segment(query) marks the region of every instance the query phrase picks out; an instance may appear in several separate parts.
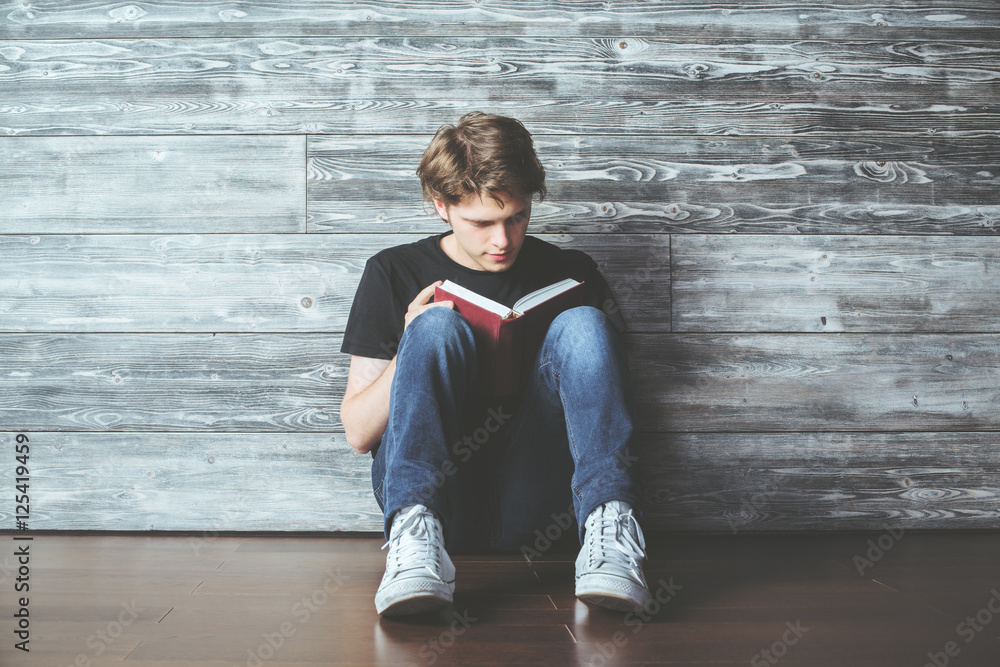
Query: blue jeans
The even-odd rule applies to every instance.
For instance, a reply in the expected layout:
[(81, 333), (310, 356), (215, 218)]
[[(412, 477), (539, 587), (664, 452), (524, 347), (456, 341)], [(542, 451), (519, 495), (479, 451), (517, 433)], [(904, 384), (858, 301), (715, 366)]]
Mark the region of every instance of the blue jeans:
[(468, 323), (454, 309), (430, 308), (410, 322), (400, 342), (390, 396), (390, 418), (373, 462), (372, 475), (374, 494), (384, 513), (387, 538), (392, 515), (405, 506), (422, 503), (442, 519), (448, 552), (517, 551), (537, 544), (542, 534), (550, 540), (569, 529), (575, 517), (579, 539), (586, 516), (600, 504), (614, 499), (627, 502), (640, 512), (640, 494), (630, 448), (633, 430), (633, 402), (626, 355), (620, 336), (600, 310), (585, 306), (564, 311), (550, 325), (517, 409), (509, 399), (484, 397), (477, 384), (477, 347)]

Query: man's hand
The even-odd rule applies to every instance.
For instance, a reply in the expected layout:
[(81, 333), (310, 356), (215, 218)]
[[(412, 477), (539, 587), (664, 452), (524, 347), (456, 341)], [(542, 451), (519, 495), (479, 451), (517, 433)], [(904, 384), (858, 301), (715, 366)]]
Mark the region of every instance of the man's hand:
[(428, 303), (433, 295), (435, 288), (444, 282), (439, 280), (424, 288), (414, 299), (409, 305), (406, 315), (404, 317), (404, 330), (410, 323), (415, 318), (429, 308), (438, 306), (450, 308), (454, 308), (454, 301), (445, 301)]

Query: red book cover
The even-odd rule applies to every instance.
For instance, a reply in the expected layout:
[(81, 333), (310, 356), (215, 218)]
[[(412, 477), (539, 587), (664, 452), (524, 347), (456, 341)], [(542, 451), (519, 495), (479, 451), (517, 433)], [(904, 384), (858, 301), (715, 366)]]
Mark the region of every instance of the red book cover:
[[(563, 311), (583, 304), (584, 291), (582, 282), (564, 281), (526, 296), (515, 307), (528, 299), (529, 305), (520, 313), (447, 281), (435, 289), (435, 301), (453, 301), (457, 311), (465, 317), (473, 330), (480, 353), (480, 372), (482, 381), (497, 396), (509, 395), (518, 391), (551, 322)], [(541, 301), (533, 304), (529, 302), (533, 296)], [(543, 294), (547, 290), (554, 290), (553, 294)]]

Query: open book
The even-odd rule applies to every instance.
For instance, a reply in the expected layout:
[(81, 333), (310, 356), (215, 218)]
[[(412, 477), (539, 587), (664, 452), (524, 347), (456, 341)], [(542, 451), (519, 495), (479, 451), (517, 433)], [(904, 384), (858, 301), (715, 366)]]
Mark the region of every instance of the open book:
[(514, 393), (520, 389), (523, 376), (527, 373), (550, 324), (561, 311), (583, 304), (584, 284), (570, 278), (539, 289), (521, 298), (510, 308), (450, 281), (446, 281), (435, 289), (435, 301), (449, 300), (454, 302), (456, 310), (465, 317), (473, 330), (480, 353), (480, 365), (481, 379), (494, 395), (501, 396)]

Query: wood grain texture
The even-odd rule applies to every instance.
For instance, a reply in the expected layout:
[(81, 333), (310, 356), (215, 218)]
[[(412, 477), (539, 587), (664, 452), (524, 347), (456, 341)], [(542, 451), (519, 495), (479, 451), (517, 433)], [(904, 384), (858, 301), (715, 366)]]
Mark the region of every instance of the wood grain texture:
[(682, 334), (633, 336), (631, 356), (641, 430), (683, 432), (906, 431), (973, 431), (997, 429), (1000, 424), (996, 416), (1000, 392), (996, 380), (1000, 371), (1000, 338), (990, 334), (739, 334), (732, 335)]
[(175, 137), (37, 137), (0, 139), (0, 162), (9, 166), (0, 177), (0, 233), (45, 233), (250, 232), (303, 232), (305, 137)]
[(271, 334), (267, 335), (157, 334), (69, 334), (65, 335), (11, 334), (0, 336), (0, 349), (4, 363), (0, 391), (6, 398), (0, 412), (0, 421), (16, 429), (39, 430), (206, 431), (313, 432), (339, 429), (339, 405), (346, 379), (348, 359), (339, 352), (340, 336), (321, 334)]
[(977, 41), (941, 44), (918, 42), (735, 41), (712, 39), (689, 42), (636, 38), (386, 38), (201, 39), (41, 40), (0, 42), (4, 62), (0, 82), (17, 85), (18, 99), (31, 99), (31, 93), (64, 94), (68, 100), (77, 93), (122, 92), (125, 86), (134, 95), (171, 99), (226, 91), (226, 80), (239, 76), (242, 95), (267, 100), (304, 82), (320, 87), (313, 95), (334, 88), (353, 98), (413, 96), (427, 100), (454, 94), (459, 84), (477, 82), (468, 93), (486, 100), (496, 89), (490, 84), (519, 85), (525, 97), (538, 92), (569, 99), (630, 91), (630, 97), (658, 99), (665, 93), (711, 93), (720, 97), (746, 99), (749, 90), (793, 98), (826, 96), (859, 100), (871, 98), (870, 84), (879, 84), (879, 95), (892, 96), (897, 102), (933, 99), (993, 103), (1000, 80), (999, 46)]
[(0, 429), (26, 429), (41, 440), (35, 519), (48, 528), (132, 530), (379, 530), (364, 460), (350, 457), (337, 413), (348, 370), (339, 340), (365, 259), (379, 250), (445, 229), (421, 200), (414, 169), (433, 131), (472, 109), (517, 116), (533, 134), (548, 173), (549, 197), (534, 207), (531, 232), (594, 256), (621, 302), (638, 401), (637, 423), (653, 529), (733, 531), (999, 527), (996, 446), (1000, 335), (995, 237), (1000, 224), (1000, 7), (995, 0), (848, 0), (836, 3), (466, 0), (262, 0), (253, 2), (0, 0), (0, 259)]
[(1000, 453), (993, 433), (839, 433), (777, 433), (644, 434), (637, 441), (638, 469), (643, 480), (649, 522), (663, 530), (750, 532), (782, 530), (863, 530), (949, 528), (1000, 529)]
[[(0, 278), (0, 332), (323, 332), (343, 332), (366, 259), (384, 248), (418, 240), (422, 235), (388, 234), (191, 234), (180, 236), (128, 235), (81, 235), (0, 236), (0, 256), (5, 260)], [(594, 258), (615, 294), (625, 320), (632, 331), (670, 331), (669, 237), (643, 234), (549, 235), (537, 236), (558, 246), (582, 250)], [(445, 224), (437, 217), (435, 232), (446, 231)]]
[[(587, 196), (574, 200), (562, 199), (558, 183), (552, 182), (551, 196), (533, 207), (531, 228), (537, 232), (566, 233), (577, 235), (605, 233), (672, 234), (702, 233), (728, 234), (913, 235), (996, 236), (1000, 227), (1000, 207), (985, 193), (981, 204), (935, 203), (909, 203), (903, 199), (890, 203), (875, 200), (855, 202), (845, 186), (841, 200), (817, 204), (789, 200), (784, 203), (739, 202), (730, 200), (684, 201), (674, 196), (678, 194), (664, 188), (662, 201), (643, 201), (621, 198), (598, 200)], [(378, 200), (359, 202), (335, 202), (323, 193), (310, 200), (309, 230), (322, 233), (371, 232), (391, 234), (396, 231), (433, 233), (439, 228), (425, 207), (415, 202), (394, 204)], [(738, 186), (752, 198), (754, 185)]]
[(344, 98), (336, 89), (319, 98), (303, 88), (276, 102), (223, 95), (181, 101), (152, 99), (112, 101), (104, 97), (89, 99), (82, 105), (67, 105), (49, 95), (39, 99), (19, 99), (12, 104), (0, 98), (0, 135), (101, 135), (336, 134), (431, 133), (466, 112), (478, 110), (518, 117), (536, 133), (679, 136), (771, 136), (824, 137), (836, 135), (883, 137), (1000, 137), (1000, 105), (988, 102), (939, 104), (932, 100), (904, 102), (873, 97), (866, 100), (817, 99), (792, 101), (761, 93), (748, 100), (711, 99), (701, 96), (661, 99), (637, 98), (631, 93), (624, 98), (596, 96), (583, 99), (525, 97), (498, 93), (490, 99), (417, 99), (412, 97), (378, 98)]
[[(715, 531), (737, 533), (798, 530), (869, 530), (927, 528), (1000, 528), (998, 457), (994, 434), (979, 433), (840, 433), (682, 434), (641, 434), (633, 449), (644, 488), (647, 530)], [(190, 543), (203, 549), (226, 531), (380, 531), (383, 518), (370, 489), (370, 457), (353, 455), (342, 434), (178, 433), (82, 433), (32, 432), (32, 530), (197, 530)], [(13, 434), (0, 434), (0, 443), (12, 442)], [(10, 518), (8, 511), (0, 507), (0, 522)], [(9, 476), (3, 479), (4, 488), (13, 484)]]
[(918, 2), (913, 3), (887, 2), (811, 3), (807, 8), (776, 2), (761, 2), (750, 5), (734, 2), (649, 4), (638, 0), (610, 3), (593, 1), (540, 3), (535, 0), (491, 0), (487, 6), (458, 1), (410, 2), (395, 0), (372, 0), (363, 3), (290, 1), (241, 3), (238, 7), (225, 3), (195, 3), (179, 0), (123, 5), (105, 0), (37, 0), (27, 5), (20, 2), (0, 2), (0, 34), (19, 38), (72, 37), (207, 37), (312, 35), (317, 36), (452, 35), (458, 30), (468, 34), (553, 35), (591, 35), (622, 34), (645, 36), (699, 37), (708, 34), (733, 38), (803, 38), (946, 39), (965, 38), (996, 39), (999, 20), (997, 6), (987, 0), (966, 0), (960, 3)]
[[(258, 434), (254, 433), (180, 434), (174, 433), (71, 433), (31, 432), (31, 526), (32, 530), (171, 530), (202, 531), (205, 544), (220, 532), (264, 530), (293, 531), (380, 530), (383, 517), (372, 494), (370, 478), (371, 456), (356, 456), (341, 433)], [(10, 526), (13, 508), (0, 508), (0, 520)], [(12, 478), (4, 475), (4, 487), (13, 495)], [(0, 443), (12, 443), (15, 434), (1, 434)]]
[[(920, 42), (726, 41), (709, 39), (694, 43), (639, 38), (573, 39), (533, 38), (413, 38), (332, 39), (54, 40), (0, 42), (0, 87), (9, 89), (0, 119), (0, 129), (12, 135), (27, 130), (52, 134), (83, 131), (116, 132), (135, 123), (137, 111), (162, 131), (177, 133), (232, 131), (234, 124), (241, 132), (323, 132), (331, 101), (342, 104), (380, 100), (457, 101), (461, 106), (547, 101), (574, 102), (615, 99), (648, 104), (688, 98), (745, 105), (749, 99), (777, 105), (802, 102), (886, 104), (902, 110), (932, 103), (939, 110), (958, 107), (968, 116), (972, 107), (995, 106), (1000, 74), (997, 46), (989, 42), (934, 44)], [(938, 113), (948, 130), (961, 132), (954, 119)], [(194, 123), (207, 115), (213, 119), (208, 127)], [(96, 98), (103, 107), (91, 109)]]
[[(1000, 429), (996, 378), (1000, 370), (1000, 337), (993, 334), (831, 334), (827, 335), (757, 334), (718, 336), (703, 334), (630, 334), (628, 340), (636, 392), (639, 430), (677, 432), (913, 431), (979, 431)], [(12, 429), (75, 431), (183, 431), (317, 432), (341, 430), (337, 412), (346, 381), (348, 357), (339, 353), (339, 334), (9, 334), (0, 336), (0, 355), (5, 361), (0, 390), (8, 399), (0, 407), (0, 421)]]
[(1000, 247), (993, 238), (907, 237), (884, 238), (836, 236), (780, 237), (774, 236), (677, 235), (672, 244), (673, 332), (703, 331), (912, 332), (1000, 332), (996, 305), (1000, 300)]
[[(1000, 148), (993, 140), (927, 140), (921, 141), (730, 138), (604, 137), (565, 137), (536, 135), (536, 147), (546, 168), (549, 198), (533, 208), (533, 229), (556, 232), (725, 232), (898, 234), (903, 233), (994, 234), (1000, 221), (1000, 207), (995, 196), (1000, 174), (995, 156)], [(427, 137), (311, 137), (309, 144), (309, 230), (331, 232), (433, 230), (437, 223), (419, 200), (419, 182), (411, 166), (419, 163)]]
[[(382, 536), (241, 536), (214, 539), (196, 552), (187, 535), (36, 535), (31, 547), (32, 587), (30, 659), (8, 642), (0, 644), (0, 660), (8, 667), (71, 665), (76, 657), (90, 667), (228, 667), (269, 663), (286, 667), (379, 667), (410, 665), (501, 667), (581, 667), (605, 664), (613, 646), (615, 665), (742, 667), (764, 647), (785, 646), (784, 665), (875, 667), (921, 665), (956, 637), (955, 625), (988, 602), (998, 574), (994, 556), (1000, 544), (997, 534), (910, 534), (889, 542), (890, 552), (860, 573), (855, 558), (870, 549), (867, 543), (890, 539), (879, 530), (858, 534), (765, 536), (753, 535), (672, 535), (651, 542), (646, 577), (662, 599), (675, 592), (668, 605), (657, 602), (642, 619), (587, 609), (573, 596), (572, 552), (551, 553), (532, 562), (505, 555), (454, 556), (458, 573), (454, 608), (409, 621), (380, 620), (371, 599), (383, 573)], [(996, 632), (991, 624), (961, 649), (961, 667), (995, 667)], [(126, 608), (136, 615), (120, 634), (114, 624)], [(0, 617), (0, 633), (11, 635), (17, 626), (15, 617)], [(804, 631), (803, 640), (783, 645), (780, 638), (798, 639), (788, 628)], [(115, 634), (114, 644), (97, 638)]]

